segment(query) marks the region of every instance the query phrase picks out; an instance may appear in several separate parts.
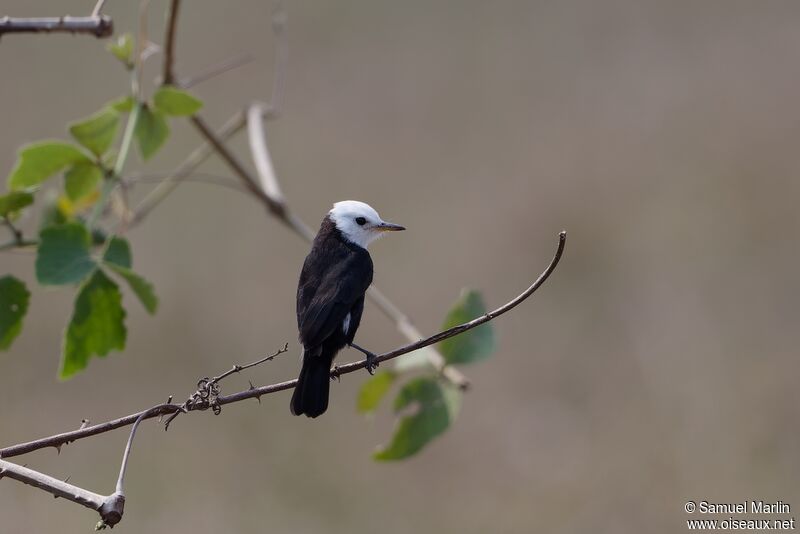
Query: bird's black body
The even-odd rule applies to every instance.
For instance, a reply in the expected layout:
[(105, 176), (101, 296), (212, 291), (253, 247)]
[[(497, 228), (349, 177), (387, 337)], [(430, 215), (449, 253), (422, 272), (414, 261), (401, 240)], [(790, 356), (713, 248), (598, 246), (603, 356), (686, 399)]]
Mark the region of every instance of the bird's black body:
[(347, 240), (330, 217), (326, 216), (314, 241), (311, 251), (305, 260), (300, 277), (297, 295), (297, 316), (300, 343), (304, 346), (302, 369), (291, 402), (291, 412), (296, 415), (304, 414), (310, 417), (316, 417), (327, 411), (331, 365), (337, 353), (352, 342), (359, 326), (364, 304), (364, 295), (373, 278), (373, 263), (366, 249)]

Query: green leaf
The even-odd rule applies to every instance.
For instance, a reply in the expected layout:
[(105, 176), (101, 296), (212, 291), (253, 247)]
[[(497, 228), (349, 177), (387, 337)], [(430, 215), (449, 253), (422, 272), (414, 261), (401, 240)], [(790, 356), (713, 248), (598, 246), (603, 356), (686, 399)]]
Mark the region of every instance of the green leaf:
[(361, 413), (370, 413), (376, 410), (381, 400), (389, 390), (397, 377), (396, 373), (392, 371), (380, 371), (363, 383), (358, 395), (357, 402), (357, 410)]
[(68, 198), (74, 202), (78, 201), (94, 192), (103, 177), (103, 171), (95, 164), (91, 162), (82, 162), (74, 165), (65, 173), (65, 190)]
[(59, 141), (42, 141), (25, 146), (20, 150), (17, 164), (8, 178), (8, 185), (11, 190), (18, 190), (36, 186), (54, 174), (73, 164), (90, 161), (88, 157), (75, 145)]
[(401, 390), (396, 398), (394, 407), (397, 412), (413, 405), (416, 409), (413, 413), (402, 417), (396, 426), (391, 443), (373, 455), (375, 460), (398, 460), (414, 455), (433, 439), (445, 431), (456, 418), (460, 407), (461, 393), (454, 387), (443, 384), (434, 378), (421, 377), (407, 383)]
[(109, 241), (103, 256), (103, 261), (114, 266), (124, 267), (122, 268), (130, 269), (132, 265), (132, 256), (129, 243), (126, 239), (117, 236), (113, 236)]
[(109, 107), (121, 113), (130, 112), (133, 108), (135, 100), (131, 95), (127, 96), (121, 97), (107, 104)]
[(0, 278), (0, 350), (8, 349), (13, 341), (22, 329), (23, 318), (27, 312), (30, 294), (23, 282), (10, 275)]
[(74, 310), (65, 334), (61, 366), (59, 376), (62, 380), (69, 378), (86, 367), (91, 356), (103, 357), (113, 349), (121, 350), (125, 348), (126, 330), (124, 323), (125, 311), (121, 304), (121, 294), (117, 285), (100, 270), (96, 269), (93, 274), (81, 287), (76, 298)]
[[(486, 359), (493, 353), (495, 346), (494, 330), (488, 322), (480, 326), (440, 342), (438, 348), (448, 364), (464, 364)], [(486, 314), (486, 309), (481, 296), (479, 292), (472, 290), (465, 290), (455, 305), (448, 314), (443, 325), (442, 330), (467, 322)]]
[(194, 114), (201, 109), (203, 105), (202, 101), (198, 99), (189, 93), (173, 86), (166, 85), (159, 88), (154, 95), (153, 100), (156, 107), (161, 111), (168, 115), (175, 116), (189, 116)]
[(40, 233), (40, 243), (36, 260), (36, 275), (39, 282), (44, 285), (56, 285), (77, 283), (86, 278), (97, 267), (90, 255), (90, 247), (91, 239), (88, 231), (81, 223), (69, 223), (62, 225), (47, 228)]
[(159, 111), (153, 111), (149, 107), (143, 106), (140, 111), (135, 129), (135, 134), (140, 150), (143, 159), (146, 160), (153, 156), (165, 142), (169, 135), (169, 127), (163, 113)]
[(31, 193), (24, 191), (12, 191), (4, 195), (0, 195), (0, 217), (5, 217), (14, 212), (18, 211), (27, 206), (33, 203), (34, 198)]
[(75, 139), (97, 156), (104, 154), (110, 147), (114, 141), (120, 122), (120, 115), (118, 111), (112, 107), (106, 107), (87, 118), (71, 124), (69, 130)]
[(141, 276), (131, 270), (132, 262), (132, 256), (128, 240), (114, 235), (109, 241), (103, 256), (103, 260), (107, 266), (122, 277), (139, 299), (147, 311), (152, 315), (157, 311), (158, 301), (153, 285)]
[(131, 58), (133, 50), (133, 40), (130, 33), (125, 33), (118, 38), (117, 40), (112, 42), (107, 45), (107, 49), (128, 68), (132, 68), (133, 64)]
[(131, 289), (136, 295), (148, 313), (153, 314), (157, 311), (158, 301), (153, 285), (144, 278), (128, 268), (123, 267), (113, 264), (109, 264), (110, 268), (125, 279)]

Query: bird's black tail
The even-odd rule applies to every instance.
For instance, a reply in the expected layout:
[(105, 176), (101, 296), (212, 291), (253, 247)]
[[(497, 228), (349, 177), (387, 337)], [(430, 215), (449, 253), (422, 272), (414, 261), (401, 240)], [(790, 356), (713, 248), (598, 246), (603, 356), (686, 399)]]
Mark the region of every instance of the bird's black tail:
[(297, 415), (304, 414), (308, 417), (314, 418), (327, 411), (330, 383), (330, 374), (331, 366), (335, 353), (328, 354), (323, 348), (317, 356), (304, 351), (302, 368), (292, 397), (290, 406), (292, 414)]

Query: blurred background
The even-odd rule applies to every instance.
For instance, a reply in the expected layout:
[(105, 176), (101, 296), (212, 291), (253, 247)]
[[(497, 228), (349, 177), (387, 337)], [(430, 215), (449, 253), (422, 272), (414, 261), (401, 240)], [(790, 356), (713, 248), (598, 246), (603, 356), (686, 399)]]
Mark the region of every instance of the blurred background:
[[(427, 333), (435, 332), (463, 286), (476, 287), (492, 308), (515, 296), (547, 266), (562, 228), (569, 232), (566, 254), (556, 273), (532, 299), (494, 323), (500, 347), (491, 360), (462, 369), (475, 383), (453, 428), (410, 461), (379, 465), (369, 455), (390, 437), (394, 419), (386, 405), (370, 420), (355, 414), (355, 395), (366, 374), (348, 375), (332, 386), (331, 409), (317, 421), (290, 416), (288, 392), (175, 421), (168, 434), (152, 422), (142, 427), (132, 456), (125, 518), (115, 532), (185, 533), (244, 532), (340, 533), (483, 532), (684, 532), (684, 501), (783, 500), (800, 510), (797, 357), (800, 282), (798, 149), (800, 76), (800, 4), (774, 1), (645, 2), (289, 1), (289, 61), (283, 118), (268, 124), (271, 154), (293, 210), (315, 228), (334, 200), (362, 199), (410, 230), (373, 245), (377, 284)], [(56, 380), (61, 338), (75, 293), (37, 287), (30, 253), (0, 253), (0, 270), (18, 275), (34, 288), (23, 334), (0, 359), (0, 445), (4, 446), (127, 414), (193, 392), (196, 379), (254, 359), (289, 342), (291, 354), (225, 382), (226, 392), (294, 377), (299, 369), (294, 308), (296, 281), (307, 247), (245, 195), (208, 184), (186, 183), (130, 235), (136, 270), (154, 282), (162, 303), (153, 318), (126, 292), (128, 345), (64, 384)], [(128, 75), (94, 37), (11, 35), (0, 41), (0, 169), (8, 173), (23, 142), (67, 135), (65, 125), (128, 91)], [(179, 25), (177, 72), (186, 77), (237, 54), (252, 53), (256, 61), (192, 89), (207, 103), (203, 114), (215, 127), (248, 102), (270, 97), (274, 46), (268, 2), (184, 2)], [(86, 532), (98, 518), (92, 511), (14, 482), (0, 481), (0, 513), (3, 533)], [(14, 459), (99, 492), (111, 492), (127, 430)], [(176, 121), (167, 147), (147, 165), (132, 157), (130, 171), (168, 171), (201, 141), (189, 125)], [(1, 15), (38, 16), (89, 13), (93, 1), (4, 0)], [(406, 342), (372, 304), (368, 304), (358, 341), (377, 352)], [(118, 33), (135, 29), (137, 2), (107, 3)], [(153, 0), (150, 12), (151, 39), (161, 43), (166, 2)], [(201, 171), (229, 177), (226, 166), (211, 160)], [(146, 80), (159, 75), (160, 55), (148, 63)], [(232, 143), (250, 165), (244, 135)], [(36, 216), (21, 224), (35, 233)]]

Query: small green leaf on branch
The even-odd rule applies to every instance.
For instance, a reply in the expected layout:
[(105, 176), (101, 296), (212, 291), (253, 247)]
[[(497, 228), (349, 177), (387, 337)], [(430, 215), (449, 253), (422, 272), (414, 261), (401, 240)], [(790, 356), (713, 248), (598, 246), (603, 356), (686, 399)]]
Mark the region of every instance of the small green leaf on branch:
[(103, 255), (103, 261), (109, 264), (129, 269), (132, 265), (132, 256), (130, 246), (127, 240), (118, 236), (113, 236), (109, 241)]
[(139, 117), (135, 127), (135, 135), (143, 159), (146, 160), (150, 158), (158, 151), (168, 138), (170, 131), (169, 126), (164, 115), (161, 111), (151, 109), (147, 106), (143, 106), (140, 111)]
[(23, 319), (27, 311), (30, 294), (24, 282), (11, 275), (6, 275), (0, 279), (0, 350), (5, 350), (9, 348), (12, 342), (20, 332), (22, 328)]
[(75, 139), (97, 156), (104, 154), (110, 147), (113, 143), (120, 124), (120, 115), (118, 111), (112, 107), (105, 107), (96, 113), (85, 119), (71, 124), (69, 130)]
[(165, 114), (172, 116), (189, 116), (194, 114), (202, 108), (203, 102), (187, 92), (170, 85), (166, 85), (159, 88), (154, 95), (153, 100), (156, 107)]
[(109, 267), (115, 272), (125, 279), (131, 289), (138, 298), (148, 313), (152, 315), (157, 311), (158, 303), (158, 299), (153, 286), (150, 282), (130, 269), (118, 265), (110, 264)]

